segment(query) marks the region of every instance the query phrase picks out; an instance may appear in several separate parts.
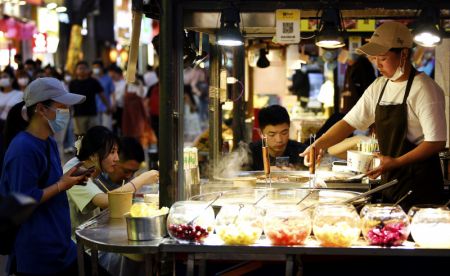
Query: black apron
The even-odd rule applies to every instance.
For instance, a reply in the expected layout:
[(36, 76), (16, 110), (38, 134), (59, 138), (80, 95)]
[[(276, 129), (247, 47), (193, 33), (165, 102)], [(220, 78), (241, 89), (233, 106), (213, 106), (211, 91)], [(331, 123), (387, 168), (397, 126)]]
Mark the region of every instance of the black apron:
[[(387, 189), (382, 192), (382, 199), (384, 203), (394, 203), (401, 197), (406, 194), (410, 189), (414, 192), (400, 203), (404, 210), (407, 212), (411, 206), (418, 204), (428, 204), (432, 203), (439, 204), (443, 202), (443, 178), (438, 153), (425, 160), (414, 163), (382, 174), (382, 182), (385, 183), (394, 179), (398, 179), (399, 183)], [(403, 101), (401, 104), (393, 105), (379, 105), (383, 96), (385, 88), (389, 80), (384, 85), (380, 96), (377, 103), (375, 114), (375, 126), (381, 154), (395, 158), (401, 156), (415, 148), (416, 145), (407, 140), (407, 117), (408, 113), (407, 100), (412, 85), (416, 70), (412, 67), (408, 80)]]

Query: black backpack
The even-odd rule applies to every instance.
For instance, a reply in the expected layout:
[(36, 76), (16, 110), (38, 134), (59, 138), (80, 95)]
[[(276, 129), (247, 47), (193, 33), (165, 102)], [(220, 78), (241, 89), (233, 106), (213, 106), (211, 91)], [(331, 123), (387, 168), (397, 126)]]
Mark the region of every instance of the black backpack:
[[(33, 198), (19, 194), (12, 194), (0, 200), (0, 255), (7, 255), (11, 254), (15, 244), (16, 237), (21, 225), (28, 219), (38, 205), (38, 204)], [(48, 141), (46, 151), (47, 163), (47, 167), (43, 174), (38, 181), (38, 187), (42, 189), (44, 188), (49, 176), (50, 168), (50, 146)]]

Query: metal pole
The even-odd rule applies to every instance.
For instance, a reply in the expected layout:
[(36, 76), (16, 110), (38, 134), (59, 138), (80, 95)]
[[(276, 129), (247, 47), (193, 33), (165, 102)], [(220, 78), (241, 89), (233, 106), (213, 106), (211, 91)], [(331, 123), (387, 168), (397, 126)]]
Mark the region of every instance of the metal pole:
[(209, 145), (210, 143), (209, 152), (209, 162), (210, 164), (209, 177), (212, 181), (214, 173), (214, 169), (217, 168), (220, 156), (220, 151), (222, 143), (221, 128), (221, 111), (219, 91), (219, 85), (220, 59), (219, 57), (220, 51), (219, 47), (215, 43), (215, 36), (211, 35), (210, 38), (210, 72), (209, 95)]
[(183, 148), (183, 141), (180, 137), (180, 131), (182, 134), (182, 129), (180, 117), (180, 107), (179, 98), (182, 92), (182, 44), (180, 40), (182, 25), (182, 11), (180, 5), (171, 1), (161, 1), (160, 50), (160, 94), (159, 139), (160, 185), (160, 206), (170, 206), (184, 195), (182, 158)]
[(233, 64), (232, 75), (240, 81), (240, 83), (235, 83), (232, 87), (232, 99), (234, 100), (233, 115), (233, 147), (237, 149), (239, 142), (247, 140), (245, 138), (245, 51), (244, 47), (236, 47), (233, 51)]

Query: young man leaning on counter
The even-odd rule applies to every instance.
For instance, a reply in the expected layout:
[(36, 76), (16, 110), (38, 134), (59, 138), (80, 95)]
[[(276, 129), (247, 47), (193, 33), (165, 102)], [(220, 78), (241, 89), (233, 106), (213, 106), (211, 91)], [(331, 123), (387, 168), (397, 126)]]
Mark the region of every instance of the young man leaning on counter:
[[(289, 139), (290, 121), (290, 117), (286, 109), (279, 105), (271, 105), (261, 109), (258, 115), (259, 124), (262, 136), (267, 138), (267, 148), (270, 162), (270, 166), (278, 166), (282, 165), (283, 169), (301, 169), (305, 170), (306, 168), (303, 163), (303, 157), (298, 156), (307, 148), (307, 146), (294, 140)], [(263, 170), (264, 168), (262, 150), (262, 139), (258, 141), (250, 143), (249, 147), (251, 152), (253, 162), (250, 167), (251, 170)]]

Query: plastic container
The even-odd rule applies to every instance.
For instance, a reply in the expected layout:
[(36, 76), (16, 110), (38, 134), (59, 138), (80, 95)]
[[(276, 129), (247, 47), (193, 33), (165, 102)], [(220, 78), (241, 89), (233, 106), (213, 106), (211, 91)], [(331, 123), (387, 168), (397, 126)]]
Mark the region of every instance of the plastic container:
[(400, 206), (389, 204), (370, 204), (363, 207), (361, 211), (362, 225), (362, 230), (365, 240), (371, 245), (385, 246), (386, 247), (402, 245), (408, 238), (410, 231), (410, 225), (409, 218)]
[(432, 248), (450, 248), (450, 209), (443, 207), (437, 208), (419, 208), (416, 212), (412, 219), (411, 226), (411, 235), (417, 245), (421, 247)]
[(247, 245), (254, 244), (259, 239), (262, 234), (263, 228), (263, 222), (262, 209), (256, 207), (252, 204), (232, 204), (223, 206), (217, 215), (216, 220), (216, 232), (219, 237), (225, 244), (234, 245)]
[(289, 204), (278, 204), (274, 205), (268, 206), (264, 222), (264, 232), (266, 236), (271, 242), (274, 245), (300, 245), (304, 244), (305, 240), (310, 236), (312, 228), (311, 218), (309, 210), (301, 211), (304, 207), (303, 205)]
[(202, 243), (206, 237), (208, 237), (214, 230), (214, 212), (211, 206), (207, 208), (208, 202), (198, 201), (180, 201), (175, 203), (171, 206), (167, 220), (167, 229), (170, 236), (177, 241), (181, 243)]
[(315, 238), (319, 241), (322, 246), (337, 247), (348, 247), (354, 244), (359, 239), (361, 231), (360, 224), (360, 219), (354, 206), (349, 204), (338, 204), (331, 203), (329, 204), (322, 204), (316, 207), (313, 218), (313, 230)]

